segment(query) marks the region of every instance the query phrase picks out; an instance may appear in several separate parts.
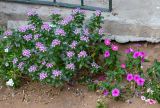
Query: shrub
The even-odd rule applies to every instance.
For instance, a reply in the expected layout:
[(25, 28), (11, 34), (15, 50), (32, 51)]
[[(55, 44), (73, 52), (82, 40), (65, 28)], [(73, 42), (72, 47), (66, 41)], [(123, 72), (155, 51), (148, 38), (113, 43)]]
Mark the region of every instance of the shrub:
[[(18, 30), (9, 31), (9, 30), (4, 32), (4, 35), (0, 49), (1, 53), (1, 63), (2, 61), (1, 70), (1, 77), (7, 81), (10, 79), (12, 79), (16, 85), (16, 83), (22, 75), (30, 76), (34, 80), (38, 80), (44, 83), (47, 83), (56, 86), (62, 86), (65, 82), (69, 82), (74, 79), (80, 74), (84, 74), (81, 69), (88, 71), (91, 69), (92, 73), (88, 73), (90, 77), (91, 75), (100, 72), (99, 65), (98, 67), (96, 63), (99, 58), (98, 57), (99, 54), (103, 52), (101, 50), (98, 46), (101, 41), (101, 37), (105, 34), (103, 34), (103, 30), (100, 24), (104, 21), (100, 11), (96, 12), (91, 19), (88, 24), (84, 24), (85, 16), (85, 11), (78, 9), (74, 9), (71, 15), (63, 17), (60, 15), (58, 11), (54, 11), (50, 17), (52, 23), (44, 22), (42, 20), (35, 11), (29, 11), (28, 13), (29, 25), (19, 27)], [(94, 26), (94, 29), (91, 28)]]

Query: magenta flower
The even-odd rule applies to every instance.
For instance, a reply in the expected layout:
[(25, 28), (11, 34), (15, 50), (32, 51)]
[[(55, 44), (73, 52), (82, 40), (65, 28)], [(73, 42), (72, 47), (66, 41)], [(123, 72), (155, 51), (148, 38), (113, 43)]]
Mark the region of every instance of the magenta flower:
[(104, 96), (106, 96), (110, 93), (109, 92), (108, 90), (104, 90), (103, 93)]
[(61, 75), (63, 73), (59, 70), (53, 70), (52, 73), (54, 77), (57, 77)]
[(133, 59), (134, 57), (135, 59), (139, 57), (140, 56), (140, 52), (136, 51), (135, 51), (133, 55)]
[(104, 44), (108, 46), (112, 43), (111, 42), (109, 39), (105, 39), (104, 43), (106, 43)]
[(78, 54), (78, 58), (85, 58), (87, 55), (86, 51), (82, 51)]
[(135, 51), (131, 48), (127, 49), (125, 51), (126, 55), (127, 54)]
[(116, 45), (112, 45), (111, 47), (113, 51), (118, 51), (118, 46)]
[(33, 72), (37, 71), (37, 66), (33, 65), (31, 66), (30, 66), (28, 70), (29, 72)]
[(134, 79), (133, 74), (127, 74), (127, 79), (129, 82), (133, 80)]
[(52, 42), (51, 46), (53, 47), (57, 46), (61, 44), (61, 41), (57, 39), (54, 39)]
[(140, 77), (140, 75), (136, 74), (134, 76), (134, 81), (137, 82)]
[(110, 52), (109, 51), (105, 51), (104, 56), (106, 58), (110, 57)]
[(75, 69), (75, 65), (72, 63), (66, 65), (66, 69), (74, 70)]
[(136, 82), (138, 86), (143, 86), (145, 82), (145, 79), (141, 78), (139, 78)]
[(26, 49), (22, 51), (22, 55), (29, 58), (31, 55), (31, 53), (29, 49)]
[(112, 90), (112, 95), (113, 97), (117, 97), (121, 94), (120, 93), (119, 89), (116, 88)]
[(146, 56), (145, 52), (139, 52), (139, 56), (142, 58), (144, 58)]
[(24, 40), (29, 41), (32, 39), (32, 34), (27, 34), (29, 35), (24, 35), (23, 38)]
[(39, 74), (40, 81), (41, 80), (42, 80), (46, 78), (47, 78), (48, 75), (46, 75), (48, 74), (43, 72)]
[(121, 68), (125, 69), (126, 68), (126, 64), (122, 63), (124, 64), (121, 64)]

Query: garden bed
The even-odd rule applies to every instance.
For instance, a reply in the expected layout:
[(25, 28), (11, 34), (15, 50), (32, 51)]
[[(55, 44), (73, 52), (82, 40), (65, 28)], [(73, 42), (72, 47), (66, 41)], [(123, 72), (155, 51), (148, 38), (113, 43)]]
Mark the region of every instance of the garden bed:
[[(146, 43), (134, 43), (123, 45), (113, 42), (109, 38), (108, 40), (109, 33), (104, 33), (104, 29), (102, 27), (103, 20), (104, 18), (99, 10), (95, 12), (88, 22), (84, 22), (86, 16), (85, 11), (77, 8), (73, 10), (71, 15), (62, 17), (58, 10), (54, 10), (52, 14), (49, 17), (52, 24), (43, 21), (34, 10), (28, 11), (29, 24), (25, 26), (21, 26), (16, 30), (9, 30), (0, 32), (3, 36), (2, 43), (0, 47), (0, 76), (1, 80), (7, 87), (24, 89), (28, 86), (31, 90), (25, 89), (22, 93), (14, 91), (10, 92), (12, 97), (16, 97), (16, 94), (22, 95), (22, 102), (32, 101), (32, 97), (35, 97), (37, 102), (43, 103), (43, 97), (49, 96), (53, 97), (52, 91), (56, 90), (59, 98), (64, 91), (68, 95), (71, 91), (76, 97), (82, 95), (81, 99), (85, 99), (85, 95), (83, 93), (89, 94), (86, 89), (88, 86), (88, 90), (95, 91), (98, 95), (95, 96), (102, 96), (97, 99), (96, 97), (95, 108), (104, 108), (108, 104), (107, 100), (112, 99), (119, 101), (128, 102), (128, 104), (134, 103), (129, 99), (136, 97), (144, 101), (145, 104), (152, 105), (160, 102), (160, 67), (158, 46)], [(35, 88), (30, 85), (32, 81), (41, 83), (44, 89), (44, 91), (38, 86)], [(45, 94), (35, 96), (34, 92), (42, 92)], [(85, 85), (86, 88), (81, 89), (75, 85)], [(74, 97), (66, 96), (65, 100), (74, 99)], [(66, 104), (75, 104), (76, 102), (70, 100)], [(85, 104), (80, 100), (80, 104), (85, 106)], [(58, 104), (62, 107), (67, 107), (63, 104)], [(33, 94), (27, 95), (30, 90)], [(104, 35), (107, 37), (103, 40)], [(147, 49), (151, 48), (152, 52)], [(57, 89), (52, 88), (52, 87), (56, 87)], [(48, 92), (48, 86), (50, 89)], [(47, 101), (43, 104), (47, 104)]]

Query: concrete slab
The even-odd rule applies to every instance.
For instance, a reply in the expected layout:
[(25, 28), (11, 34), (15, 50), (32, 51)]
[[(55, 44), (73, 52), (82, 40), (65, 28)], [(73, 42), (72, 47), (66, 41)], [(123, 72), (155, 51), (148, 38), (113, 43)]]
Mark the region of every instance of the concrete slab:
[[(155, 42), (160, 42), (160, 0), (147, 0), (149, 1), (143, 0), (113, 0), (113, 12), (111, 13), (102, 13), (105, 18), (105, 20), (104, 27), (107, 33), (108, 32), (112, 34), (110, 38), (122, 43), (128, 42), (131, 41), (147, 41), (157, 43)], [(64, 16), (69, 14), (71, 13), (71, 9), (59, 8), (55, 7), (51, 7), (39, 5), (32, 5), (18, 4), (14, 3), (0, 2), (0, 24), (3, 23), (8, 23), (8, 26), (10, 29), (10, 21), (7, 20), (12, 20), (12, 26), (14, 21), (16, 21), (14, 22), (21, 20), (26, 20), (26, 18), (25, 14), (28, 9), (32, 9), (32, 8), (36, 10), (45, 21), (49, 18), (47, 16), (50, 14), (53, 9), (59, 9)], [(104, 6), (106, 5), (108, 0), (94, 0), (94, 2), (91, 0), (87, 0), (87, 3), (92, 5), (95, 6)], [(74, 2), (70, 0), (61, 0), (67, 2), (78, 3), (79, 0), (74, 0)], [(88, 11), (87, 12), (87, 17), (89, 18), (92, 14), (94, 12)]]

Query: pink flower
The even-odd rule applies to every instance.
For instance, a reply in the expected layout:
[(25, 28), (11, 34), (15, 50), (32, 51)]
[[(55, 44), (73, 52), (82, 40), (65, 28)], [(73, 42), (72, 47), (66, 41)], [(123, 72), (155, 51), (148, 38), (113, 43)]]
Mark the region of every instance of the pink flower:
[(24, 40), (29, 41), (32, 39), (32, 34), (27, 34), (29, 35), (24, 35), (23, 38)]
[(113, 97), (117, 97), (121, 94), (120, 93), (119, 89), (116, 88), (112, 90), (112, 95)]
[(54, 39), (52, 42), (51, 46), (53, 47), (57, 46), (61, 44), (61, 41), (57, 39)]
[(126, 68), (126, 64), (121, 64), (121, 68), (125, 69)]
[(16, 59), (15, 57), (12, 62), (14, 64), (16, 64), (18, 61), (17, 57)]
[(111, 47), (113, 51), (118, 51), (118, 46), (116, 45), (112, 45)]
[(60, 23), (62, 25), (66, 25), (70, 23), (70, 22), (74, 20), (74, 17), (71, 15), (64, 17)]
[(108, 46), (112, 43), (111, 42), (109, 39), (105, 39), (104, 43), (106, 43), (104, 44)]
[(42, 61), (42, 63), (40, 64), (45, 65), (46, 63), (46, 61)]
[(59, 28), (55, 30), (55, 35), (65, 36), (66, 34), (66, 33), (63, 29)]
[(136, 82), (138, 86), (143, 86), (145, 82), (145, 79), (141, 78), (139, 78)]
[(131, 48), (127, 49), (125, 51), (126, 55), (127, 54), (131, 52), (133, 52), (135, 51)]
[(42, 30), (50, 31), (51, 29), (50, 25), (47, 23), (43, 23), (43, 25), (41, 27)]
[(135, 73), (133, 80), (134, 78), (135, 83), (140, 77), (140, 75), (136, 74)]
[(35, 40), (39, 39), (41, 36), (40, 34), (35, 34), (34, 37)]
[(156, 104), (156, 100), (151, 99), (147, 99), (147, 101), (150, 105), (155, 104)]
[(44, 46), (45, 45), (40, 42), (36, 42), (36, 48), (40, 50), (39, 51), (44, 52), (48, 49)]
[(138, 58), (140, 55), (141, 54), (137, 51), (135, 51), (133, 55), (133, 58)]
[(31, 66), (30, 66), (28, 70), (29, 72), (33, 72), (37, 71), (37, 66), (33, 65)]
[(14, 33), (10, 30), (8, 30), (4, 32), (4, 36), (10, 36)]
[(96, 10), (95, 14), (97, 17), (101, 15), (101, 11), (100, 10)]
[(28, 10), (27, 15), (29, 16), (33, 16), (37, 15), (36, 11), (31, 9), (32, 10)]
[(72, 51), (68, 51), (66, 54), (68, 58), (71, 58), (76, 54)]
[(89, 37), (87, 36), (81, 36), (80, 39), (82, 41), (88, 42), (89, 41)]
[(26, 49), (22, 51), (22, 55), (29, 58), (31, 55), (30, 50), (28, 49)]
[(41, 80), (42, 80), (46, 78), (48, 76), (47, 73), (43, 73), (45, 72), (39, 74), (40, 81)]
[(72, 63), (66, 65), (66, 69), (74, 70), (75, 69), (75, 65)]
[(133, 80), (134, 76), (133, 78), (133, 74), (127, 74), (127, 79), (129, 82)]
[(82, 51), (78, 54), (78, 58), (85, 58), (87, 55), (86, 51)]
[(52, 63), (48, 63), (47, 62), (46, 67), (49, 68), (53, 67), (53, 64)]
[(105, 51), (104, 56), (106, 58), (110, 57), (110, 52), (109, 51)]
[(59, 70), (53, 70), (52, 72), (53, 76), (57, 77), (61, 75), (63, 73)]
[(56, 9), (57, 10), (53, 10), (52, 13), (54, 15), (60, 15), (60, 10)]
[(104, 90), (103, 93), (104, 96), (106, 96), (110, 93), (109, 92), (108, 90)]
[(69, 46), (73, 49), (75, 49), (78, 43), (76, 42), (78, 41), (73, 41)]
[(102, 28), (100, 28), (98, 32), (99, 35), (103, 35), (104, 33), (104, 29)]
[(83, 29), (83, 34), (86, 36), (90, 35), (89, 34), (89, 30), (90, 29), (87, 28)]

